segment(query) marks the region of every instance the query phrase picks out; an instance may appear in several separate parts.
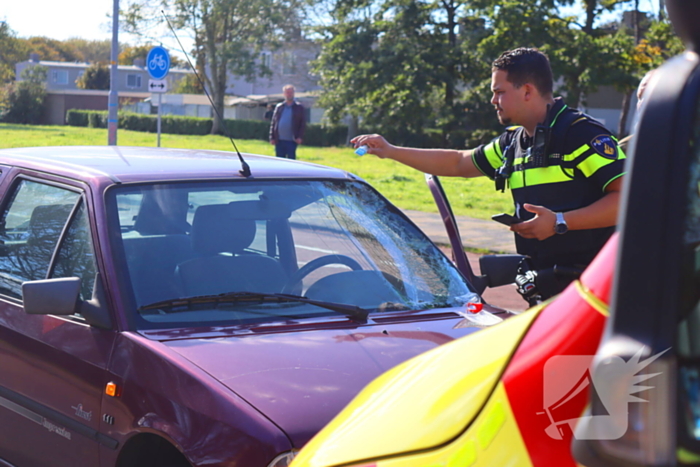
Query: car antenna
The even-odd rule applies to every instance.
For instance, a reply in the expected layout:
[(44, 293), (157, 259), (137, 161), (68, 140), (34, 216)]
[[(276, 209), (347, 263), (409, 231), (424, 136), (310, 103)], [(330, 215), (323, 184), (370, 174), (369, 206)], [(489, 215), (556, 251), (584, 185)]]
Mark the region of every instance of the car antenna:
[(162, 9), (161, 12), (187, 60), (205, 94), (210, 102), (213, 109), (221, 122), (224, 133), (230, 140), (241, 162), (242, 168), (239, 173), (245, 177), (250, 177), (251, 173), (249, 165), (245, 161), (237, 147), (233, 138), (228, 132), (223, 118), (214, 103), (207, 90), (205, 85), (191, 61), (168, 18)]

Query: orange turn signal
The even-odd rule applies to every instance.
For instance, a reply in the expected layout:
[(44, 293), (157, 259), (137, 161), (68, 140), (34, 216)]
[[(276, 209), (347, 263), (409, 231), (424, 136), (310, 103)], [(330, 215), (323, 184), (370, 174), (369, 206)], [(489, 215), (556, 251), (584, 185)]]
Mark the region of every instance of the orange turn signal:
[(120, 388), (113, 382), (109, 382), (106, 386), (105, 391), (106, 395), (113, 397), (118, 397), (120, 394)]

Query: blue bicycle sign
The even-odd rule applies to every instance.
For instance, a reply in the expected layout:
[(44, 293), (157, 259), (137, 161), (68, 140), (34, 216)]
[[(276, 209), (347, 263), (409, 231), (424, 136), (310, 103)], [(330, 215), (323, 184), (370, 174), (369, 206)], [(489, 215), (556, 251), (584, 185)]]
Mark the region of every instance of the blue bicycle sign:
[(149, 75), (156, 80), (161, 80), (168, 74), (170, 66), (170, 60), (168, 52), (164, 47), (156, 46), (149, 51), (146, 64)]

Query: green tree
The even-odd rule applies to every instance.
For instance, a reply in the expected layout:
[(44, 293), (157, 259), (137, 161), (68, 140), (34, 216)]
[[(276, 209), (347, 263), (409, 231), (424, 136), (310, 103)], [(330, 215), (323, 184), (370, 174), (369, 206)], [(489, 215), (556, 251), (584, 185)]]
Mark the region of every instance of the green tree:
[(200, 83), (200, 82), (194, 74), (189, 74), (184, 77), (176, 82), (171, 91), (172, 93), (179, 94), (204, 94), (204, 91)]
[(636, 59), (641, 64), (643, 73), (660, 66), (670, 58), (680, 54), (685, 50), (685, 46), (673, 30), (672, 26), (666, 17), (662, 17), (661, 19), (652, 21), (649, 28), (644, 37), (636, 47)]
[[(494, 116), (490, 98), (491, 63), (504, 51), (519, 47), (536, 47), (547, 53), (552, 64), (556, 86), (555, 92), (564, 96), (570, 105), (585, 107), (587, 97), (601, 86), (610, 85), (628, 97), (643, 74), (666, 55), (657, 49), (674, 50), (671, 30), (662, 25), (657, 27), (636, 9), (636, 3), (631, 0), (582, 0), (582, 17), (563, 16), (561, 7), (574, 4), (574, 0), (406, 0), (328, 0), (325, 4), (332, 23), (318, 29), (323, 47), (315, 66), (323, 89), (319, 104), (327, 109), (327, 116), (333, 123), (348, 115), (369, 130), (381, 132), (400, 144), (436, 144), (429, 129), (438, 128), (442, 136), (440, 143), (447, 146), (473, 146), (487, 141), (503, 130)], [(631, 3), (635, 10), (626, 16), (634, 19), (630, 28), (617, 23), (601, 24), (602, 13), (628, 9)], [(620, 128), (625, 128), (624, 111)], [(647, 43), (638, 39), (649, 36)]]
[(63, 41), (64, 46), (76, 51), (80, 54), (80, 61), (91, 63), (109, 63), (111, 54), (111, 40), (107, 39), (103, 40), (89, 40), (75, 37)]
[(65, 43), (62, 41), (45, 37), (36, 36), (25, 39), (21, 39), (26, 45), (30, 53), (37, 53), (41, 60), (52, 61), (77, 62), (84, 62), (85, 58), (82, 52), (71, 43)]
[[(655, 26), (657, 31), (670, 32), (670, 25), (664, 16), (662, 7), (658, 20), (653, 20), (647, 15), (639, 10), (639, 0), (582, 0), (586, 17), (581, 25), (573, 18), (561, 18), (569, 26), (559, 36), (565, 40), (558, 42), (558, 49), (554, 54), (553, 65), (561, 71), (571, 103), (584, 106), (587, 95), (604, 85), (612, 86), (623, 95), (620, 118), (617, 129), (619, 136), (625, 136), (630, 104), (634, 92), (643, 74), (652, 68), (647, 52), (661, 56), (665, 54), (653, 47), (647, 48), (645, 38)], [(600, 14), (607, 11), (617, 11), (625, 21), (604, 24), (600, 22)], [(573, 4), (574, 0), (558, 0), (559, 5)], [(661, 60), (656, 60), (656, 67), (660, 64)]]
[(11, 123), (34, 124), (38, 124), (45, 110), (45, 102), (46, 92), (45, 85), (48, 69), (45, 67), (37, 65), (24, 69), (21, 76), (21, 80), (7, 84), (3, 89), (0, 98), (0, 116), (2, 120)]
[(15, 64), (27, 58), (28, 51), (23, 42), (16, 38), (16, 34), (9, 26), (7, 22), (0, 22), (0, 85), (14, 80), (15, 76)]
[[(459, 31), (465, 27), (464, 20), (469, 17), (468, 3), (464, 0), (427, 1), (421, 0), (379, 0), (375, 2), (336, 0), (332, 8), (333, 23), (318, 30), (322, 34), (324, 46), (314, 66), (323, 88), (320, 103), (328, 110), (327, 117), (334, 123), (347, 114), (362, 121), (365, 127), (382, 132), (399, 143), (419, 145), (436, 144), (452, 145), (458, 132), (460, 109), (458, 89), (468, 76), (470, 59), (459, 44), (472, 36), (479, 39), (479, 32), (460, 35)], [(430, 138), (427, 128), (439, 128), (438, 139)]]
[(149, 51), (153, 46), (149, 44), (134, 46), (129, 45), (122, 47), (118, 57), (118, 61), (120, 65), (132, 65), (136, 59), (141, 59), (145, 62)]
[[(149, 52), (154, 46), (154, 45), (150, 43), (135, 46), (129, 45), (122, 46), (118, 58), (118, 63), (121, 65), (132, 65), (136, 59), (146, 60)], [(186, 62), (177, 58), (177, 57), (170, 53), (171, 68), (181, 68), (186, 67)]]
[(110, 90), (110, 68), (102, 63), (92, 63), (76, 81), (77, 87), (82, 89), (103, 90)]
[(556, 17), (556, 11), (551, 2), (544, 1), (524, 2), (513, 0), (506, 0), (499, 2), (492, 0), (476, 0), (473, 5), (474, 11), (473, 16), (467, 24), (474, 28), (481, 24), (481, 31), (474, 39), (461, 43), (469, 60), (469, 75), (462, 98), (465, 126), (469, 131), (466, 142), (468, 148), (487, 142), (504, 130), (495, 117), (491, 100), (491, 63), (505, 51), (519, 47), (534, 47), (544, 49), (555, 42), (555, 30), (560, 25)]
[[(555, 3), (547, 1), (523, 2), (508, 0), (496, 4), (490, 0), (480, 0), (478, 12), (492, 28), (492, 34), (478, 44), (477, 53), (482, 63), (490, 63), (501, 51), (520, 46), (537, 47), (547, 53), (552, 65), (556, 86), (555, 93), (564, 95), (569, 105), (586, 107), (586, 97), (602, 86), (612, 86), (624, 96), (618, 132), (624, 134), (629, 99), (640, 78), (649, 68), (640, 57), (639, 47), (635, 45), (635, 33), (644, 35), (649, 28), (649, 22), (644, 15), (633, 13), (635, 28), (626, 28), (618, 23), (608, 24), (599, 24), (598, 17), (602, 12), (623, 6), (628, 2), (611, 2), (588, 0), (584, 2), (584, 21), (579, 23), (578, 18), (563, 16)], [(477, 104), (476, 99), (488, 92), (486, 76), (484, 83), (469, 88), (465, 96), (466, 106), (472, 115), (466, 115), (472, 122), (487, 121), (483, 113), (483, 107)], [(497, 133), (493, 128), (480, 132), (472, 142), (483, 142)], [(668, 37), (660, 32), (660, 42)]]
[[(161, 10), (167, 11), (175, 29), (187, 34), (194, 39), (194, 50), (195, 65), (212, 96), (217, 113), (223, 116), (224, 99), (227, 89), (227, 73), (250, 78), (270, 72), (257, 60), (263, 48), (274, 48), (286, 37), (298, 30), (300, 6), (301, 0), (133, 0), (124, 15), (127, 31), (143, 34), (156, 23), (164, 23)], [(211, 133), (222, 133), (223, 124), (216, 113)]]
[(611, 6), (600, 6), (593, 0), (582, 2), (585, 7), (584, 22), (580, 24), (577, 17), (563, 17), (552, 1), (521, 2), (514, 0), (507, 0), (497, 3), (490, 0), (482, 0), (482, 6), (479, 11), (493, 27), (493, 34), (479, 44), (479, 49), (485, 61), (490, 62), (503, 51), (522, 46), (538, 48), (549, 55), (556, 81), (563, 82), (556, 91), (565, 95), (570, 105), (585, 106), (585, 96), (595, 90), (597, 86), (616, 83), (623, 77), (619, 71), (628, 68), (629, 55), (633, 53), (634, 43), (617, 30), (609, 28), (594, 28), (595, 16)]

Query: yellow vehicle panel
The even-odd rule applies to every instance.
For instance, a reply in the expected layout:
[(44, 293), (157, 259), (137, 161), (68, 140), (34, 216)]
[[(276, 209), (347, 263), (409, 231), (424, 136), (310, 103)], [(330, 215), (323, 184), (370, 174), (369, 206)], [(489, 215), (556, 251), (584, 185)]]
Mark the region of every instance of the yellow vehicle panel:
[(506, 392), (503, 384), (499, 383), (484, 409), (469, 428), (456, 440), (448, 445), (428, 452), (398, 457), (375, 462), (376, 467), (483, 467), (507, 466), (530, 467), (532, 466), (527, 450), (510, 407)]
[[(307, 444), (293, 463), (292, 467), (323, 467), (361, 462), (365, 459), (376, 459), (402, 453), (409, 453), (433, 448), (446, 444), (463, 434), (466, 428), (475, 418), (489, 398), (512, 354), (542, 308), (539, 306), (495, 326), (436, 348), (393, 368), (373, 381), (333, 420)], [(505, 429), (516, 422), (504, 420), (496, 434)], [(510, 410), (508, 405), (503, 405), (494, 412)]]

